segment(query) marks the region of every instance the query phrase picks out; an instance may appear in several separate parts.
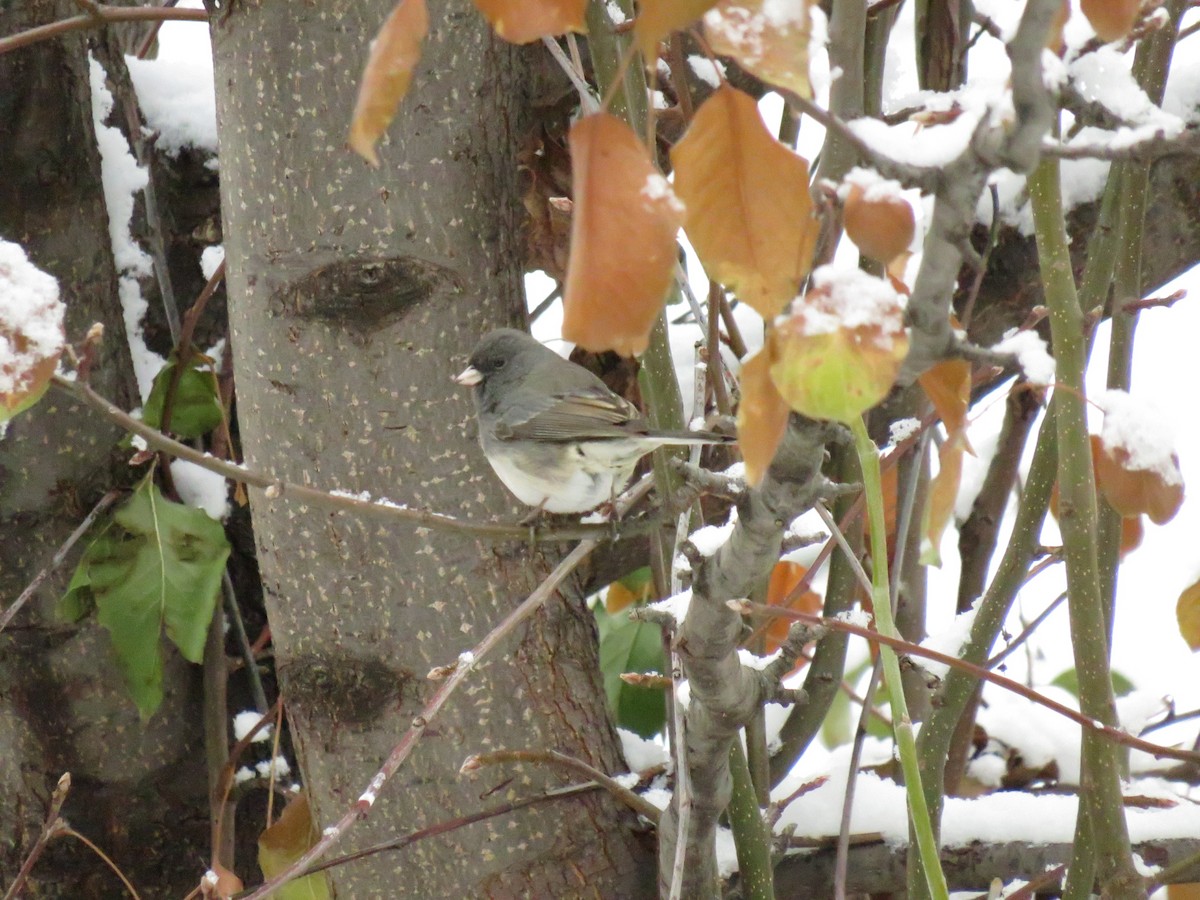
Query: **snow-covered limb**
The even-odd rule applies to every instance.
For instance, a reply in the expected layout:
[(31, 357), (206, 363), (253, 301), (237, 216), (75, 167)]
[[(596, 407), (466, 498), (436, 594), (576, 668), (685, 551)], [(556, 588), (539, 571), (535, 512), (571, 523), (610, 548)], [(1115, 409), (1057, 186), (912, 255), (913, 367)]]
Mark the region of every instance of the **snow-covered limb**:
[(1128, 160), (1149, 163), (1170, 156), (1200, 154), (1200, 131), (1190, 130), (1173, 137), (1165, 135), (1162, 130), (1153, 130), (1145, 134), (1139, 133), (1131, 140), (1068, 144), (1048, 139), (1043, 142), (1042, 151), (1043, 155), (1065, 159)]
[(1007, 48), (1012, 64), (1012, 121), (1004, 121), (1005, 116), (984, 116), (977, 127), (967, 150), (943, 169), (935, 195), (934, 210), (924, 245), (922, 261), (907, 308), (912, 331), (910, 351), (901, 373), (901, 382), (911, 382), (936, 362), (954, 354), (961, 340), (950, 327), (949, 308), (969, 240), (976, 205), (991, 171), (1003, 167), (1019, 172), (1030, 172), (1037, 163), (1043, 139), (1049, 131), (1056, 112), (1043, 79), (1043, 50), (1053, 17), (1061, 5), (1055, 0), (1032, 0), (1027, 4), (1016, 33)]
[(730, 746), (764, 701), (778, 694), (778, 662), (761, 671), (743, 665), (736, 654), (743, 621), (725, 602), (747, 596), (778, 560), (785, 526), (818, 499), (826, 480), (819, 473), (824, 459), (825, 426), (793, 417), (789, 431), (762, 485), (739, 503), (737, 523), (731, 535), (712, 555), (696, 560), (692, 602), (675, 641), (691, 688), (691, 701), (686, 714), (688, 775), (691, 786), (691, 808), (685, 833), (680, 836), (678, 812), (673, 804), (663, 813), (659, 828), (660, 872), (670, 872), (678, 839), (686, 840), (688, 865), (684, 871), (683, 896), (708, 896), (717, 877), (714, 849), (716, 821), (728, 804), (732, 789), (729, 761)]
[[(1014, 842), (980, 843), (943, 851), (943, 865), (951, 890), (985, 892), (992, 879), (998, 877), (1008, 881), (1061, 865), (1071, 858), (1071, 842), (1050, 843)], [(864, 834), (863, 840), (851, 848), (848, 893), (887, 893), (903, 890), (906, 876), (906, 845), (889, 843)], [(775, 873), (777, 895), (793, 897), (819, 896), (832, 881), (833, 851), (823, 849), (789, 854), (777, 867)], [(1170, 865), (1200, 851), (1200, 841), (1193, 839), (1164, 839), (1137, 843), (1134, 848), (1144, 860)], [(1172, 871), (1172, 883), (1190, 882), (1200, 878), (1200, 862), (1188, 869)], [(796, 846), (812, 847), (811, 841)]]

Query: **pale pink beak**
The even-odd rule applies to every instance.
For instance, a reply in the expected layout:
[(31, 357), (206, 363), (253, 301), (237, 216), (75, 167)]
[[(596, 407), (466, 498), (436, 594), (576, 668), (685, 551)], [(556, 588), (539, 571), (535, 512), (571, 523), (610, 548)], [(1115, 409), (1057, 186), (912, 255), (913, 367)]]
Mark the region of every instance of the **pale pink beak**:
[(483, 378), (482, 374), (473, 366), (469, 366), (457, 375), (453, 377), (453, 381), (460, 385), (467, 386), (474, 386), (479, 384)]

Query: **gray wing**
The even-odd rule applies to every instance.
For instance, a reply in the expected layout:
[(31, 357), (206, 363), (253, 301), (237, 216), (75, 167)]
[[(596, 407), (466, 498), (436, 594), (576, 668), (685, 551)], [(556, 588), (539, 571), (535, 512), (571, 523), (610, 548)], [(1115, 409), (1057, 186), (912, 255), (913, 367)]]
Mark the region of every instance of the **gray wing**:
[(555, 441), (586, 439), (613, 439), (645, 433), (645, 423), (636, 407), (602, 385), (571, 391), (545, 395), (531, 403), (515, 404), (506, 412), (496, 430), (497, 437), (507, 440), (529, 439)]

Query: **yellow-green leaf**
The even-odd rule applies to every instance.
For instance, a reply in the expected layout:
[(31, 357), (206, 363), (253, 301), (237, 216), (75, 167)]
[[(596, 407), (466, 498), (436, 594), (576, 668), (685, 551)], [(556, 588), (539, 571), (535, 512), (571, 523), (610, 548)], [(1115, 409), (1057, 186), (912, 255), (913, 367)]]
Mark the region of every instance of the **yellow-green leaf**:
[(1180, 632), (1187, 644), (1193, 651), (1200, 650), (1200, 580), (1185, 588), (1178, 599), (1176, 611)]
[[(260, 834), (258, 841), (258, 862), (264, 876), (268, 880), (283, 871), (312, 847), (318, 839), (318, 830), (313, 822), (307, 795), (302, 793), (288, 803), (278, 819)], [(315, 873), (295, 880), (284, 886), (274, 895), (287, 900), (328, 900), (330, 893), (324, 873)]]

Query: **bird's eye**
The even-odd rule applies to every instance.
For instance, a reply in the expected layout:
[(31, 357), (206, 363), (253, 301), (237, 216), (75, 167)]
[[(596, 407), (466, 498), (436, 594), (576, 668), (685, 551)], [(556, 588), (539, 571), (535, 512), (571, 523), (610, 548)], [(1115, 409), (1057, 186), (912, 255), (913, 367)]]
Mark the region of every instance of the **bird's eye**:
[(504, 358), (494, 359), (492, 363), (492, 369), (497, 370), (501, 369), (506, 365), (506, 361)]

